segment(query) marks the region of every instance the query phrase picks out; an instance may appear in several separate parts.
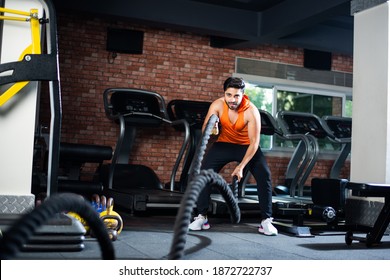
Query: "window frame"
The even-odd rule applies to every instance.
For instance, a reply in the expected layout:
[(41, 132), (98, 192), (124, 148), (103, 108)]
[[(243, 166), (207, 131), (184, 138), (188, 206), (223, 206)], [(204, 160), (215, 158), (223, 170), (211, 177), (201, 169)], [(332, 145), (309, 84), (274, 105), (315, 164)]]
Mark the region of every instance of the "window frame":
[[(352, 88), (332, 85), (308, 82), (275, 78), (244, 74), (238, 73), (234, 73), (233, 76), (240, 77), (249, 83), (261, 86), (265, 88), (273, 88), (272, 106), (272, 110), (271, 114), (275, 117), (277, 108), (277, 93), (279, 90), (309, 94), (315, 95), (337, 97), (342, 98), (342, 116), (345, 117), (346, 105), (346, 100), (352, 100)], [(292, 148), (275, 147), (272, 143), (271, 149), (264, 150), (267, 152), (292, 153), (294, 149)], [(323, 158), (334, 158), (340, 151), (327, 151), (321, 150), (319, 155)]]

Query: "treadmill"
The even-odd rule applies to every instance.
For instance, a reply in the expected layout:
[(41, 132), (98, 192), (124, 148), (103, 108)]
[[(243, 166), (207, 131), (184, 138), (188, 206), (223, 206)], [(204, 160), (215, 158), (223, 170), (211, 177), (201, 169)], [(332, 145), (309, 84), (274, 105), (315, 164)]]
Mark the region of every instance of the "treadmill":
[[(183, 192), (187, 185), (190, 174), (192, 161), (199, 143), (200, 143), (202, 136), (202, 127), (211, 102), (180, 100), (173, 100), (168, 103), (167, 110), (169, 118), (173, 121), (184, 119), (188, 122), (190, 129), (190, 142), (183, 163), (182, 172), (179, 181), (170, 181), (170, 187)], [(228, 211), (225, 201), (220, 193), (216, 191), (211, 194), (211, 205), (209, 208), (213, 214), (226, 214)], [(238, 198), (239, 202), (238, 203), (241, 210), (259, 210), (257, 196), (246, 197), (239, 195)], [(173, 126), (179, 131), (184, 128), (180, 125)], [(177, 173), (175, 169), (173, 173)]]
[(341, 172), (345, 162), (350, 153), (351, 149), (352, 119), (348, 117), (329, 116), (325, 116), (322, 118), (323, 122), (323, 127), (327, 134), (328, 139), (334, 143), (341, 144), (341, 149), (331, 168), (329, 178), (314, 178), (311, 180), (312, 198), (316, 210), (322, 216), (324, 220), (335, 227), (339, 227), (345, 223), (345, 206), (347, 194), (346, 188), (348, 183), (348, 178), (340, 178)]
[[(261, 117), (261, 134), (266, 135), (277, 135), (284, 139), (295, 140), (299, 140), (300, 144), (290, 161), (288, 171), (288, 180), (286, 179), (292, 192), (294, 192), (298, 185), (305, 169), (310, 162), (313, 161), (313, 147), (312, 140), (309, 136), (302, 134), (294, 134), (283, 132), (278, 124), (271, 114), (266, 111), (258, 109)], [(242, 212), (259, 211), (257, 189), (256, 185), (247, 184), (251, 175), (247, 168), (244, 172), (243, 180), (239, 183), (238, 190), (238, 203)], [(306, 211), (306, 203), (305, 205), (305, 210), (302, 210), (302, 202), (291, 199), (289, 193), (285, 193), (283, 202), (280, 199), (278, 205), (290, 214), (299, 212)], [(227, 212), (225, 202), (221, 195), (212, 195), (212, 213), (215, 214)]]
[[(317, 139), (322, 139), (327, 137), (327, 133), (323, 127), (322, 120), (315, 115), (310, 113), (295, 112), (289, 111), (280, 111), (277, 115), (276, 119), (283, 132), (284, 136), (288, 136), (289, 139), (291, 135), (304, 135), (308, 139), (310, 149), (311, 147), (310, 159), (297, 185), (292, 185), (290, 188), (290, 197), (310, 197), (310, 190), (305, 189), (305, 182), (313, 169), (318, 157), (319, 151), (319, 147)], [(299, 151), (303, 141), (300, 141), (295, 151), (296, 154)], [(289, 167), (287, 172), (291, 172)]]
[[(313, 168), (315, 161), (318, 156), (318, 147), (314, 138), (306, 134), (292, 133), (284, 127), (281, 127), (272, 115), (268, 111), (259, 110), (261, 117), (261, 135), (274, 135), (284, 140), (299, 141), (299, 142), (291, 158), (286, 171), (285, 184), (281, 186), (276, 186), (274, 192), (274, 196), (282, 195), (293, 198), (296, 197), (297, 189), (301, 183), (301, 179), (305, 172)], [(243, 196), (253, 195), (256, 190), (256, 186), (252, 186), (247, 184), (250, 174), (246, 169), (242, 183), (240, 183), (240, 194)]]
[[(197, 148), (202, 138), (202, 127), (211, 102), (194, 101), (184, 100), (173, 100), (168, 103), (167, 111), (170, 118), (173, 122), (180, 119), (185, 119), (188, 123), (190, 127), (190, 141), (186, 155), (183, 164), (182, 172), (179, 181), (174, 183), (176, 189), (180, 189), (183, 193), (187, 186), (190, 175), (192, 162)], [(211, 195), (211, 204), (210, 211), (215, 214), (225, 214), (228, 210), (225, 201), (220, 193), (216, 191)], [(239, 205), (241, 209), (250, 207), (254, 209), (258, 210), (258, 205), (257, 201), (253, 199), (243, 198), (239, 197)], [(181, 130), (183, 126), (175, 126), (176, 130)]]
[[(298, 216), (299, 219), (294, 220), (290, 230), (298, 236), (311, 236), (311, 230), (334, 230), (342, 228), (343, 225), (339, 223), (340, 210), (342, 210), (345, 202), (345, 188), (346, 180), (333, 178), (331, 179), (313, 178), (310, 189), (304, 185), (317, 159), (319, 147), (316, 139), (321, 139), (328, 138), (335, 143), (340, 143), (344, 144), (342, 151), (339, 155), (334, 164), (331, 173), (338, 174), (350, 150), (350, 134), (347, 133), (351, 131), (351, 119), (331, 116), (320, 118), (314, 114), (285, 111), (280, 111), (277, 118), (279, 124), (286, 129), (287, 132), (293, 134), (303, 134), (309, 137), (312, 144), (315, 150), (315, 155), (304, 172), (297, 186), (297, 192), (290, 191), (290, 196), (294, 199), (305, 202), (308, 211)], [(324, 222), (321, 223), (312, 223), (303, 221), (304, 217), (318, 218)]]
[(339, 179), (341, 170), (345, 162), (351, 151), (352, 122), (352, 118), (347, 117), (329, 116), (324, 116), (323, 119), (329, 130), (328, 135), (329, 139), (334, 142), (342, 145), (341, 151), (336, 159), (333, 164), (331, 170), (329, 178), (333, 179)]
[[(279, 230), (303, 237), (313, 236), (310, 232), (309, 228), (303, 225), (303, 217), (308, 214), (312, 204), (312, 202), (309, 196), (304, 196), (298, 197), (297, 194), (302, 191), (299, 188), (302, 181), (312, 169), (318, 156), (319, 151), (317, 142), (313, 135), (308, 134), (304, 129), (292, 129), (289, 127), (290, 123), (294, 123), (293, 127), (310, 127), (310, 122), (305, 124), (306, 121), (296, 119), (289, 120), (286, 125), (276, 120), (268, 111), (259, 110), (261, 117), (261, 134), (266, 135), (275, 135), (285, 140), (298, 141), (297, 145), (287, 167), (284, 186), (275, 186), (272, 201), (274, 214), (278, 217), (282, 217), (284, 220), (275, 220), (274, 223)], [(247, 184), (250, 174), (247, 170), (240, 185), (240, 195), (247, 198), (256, 199), (257, 192), (256, 187)], [(280, 112), (278, 114), (279, 118), (285, 118), (288, 113)], [(287, 218), (289, 222), (284, 222)]]
[[(58, 192), (58, 177), (61, 131), (62, 112), (61, 103), (61, 94), (58, 53), (57, 19), (54, 4), (49, 0), (40, 0), (39, 6), (43, 13), (43, 17), (38, 19), (36, 14), (31, 13), (25, 17), (8, 17), (8, 20), (22, 19), (29, 24), (30, 22), (31, 32), (35, 33), (36, 29), (41, 30), (43, 35), (36, 40), (32, 34), (33, 44), (38, 43), (45, 42), (46, 46), (40, 54), (36, 54), (28, 52), (24, 57), (29, 59), (22, 59), (5, 63), (0, 63), (0, 72), (9, 73), (0, 77), (0, 86), (4, 85), (9, 86), (16, 83), (34, 81), (48, 83), (51, 118), (48, 141), (47, 171), (47, 175), (45, 184), (46, 188), (46, 193), (48, 197)], [(36, 252), (38, 251), (57, 252), (80, 251), (84, 249), (84, 239), (85, 229), (79, 221), (63, 213), (57, 213), (51, 217), (29, 237), (27, 242), (19, 247), (21, 251)], [(28, 215), (30, 210), (33, 211), (27, 201), (17, 201), (13, 198), (1, 206), (5, 206), (0, 215), (0, 227), (5, 236), (8, 229), (20, 219), (22, 215)], [(6, 13), (18, 15), (24, 15), (23, 11), (11, 10)], [(11, 206), (11, 211), (6, 210), (7, 205)], [(28, 236), (28, 231), (23, 233)]]
[[(173, 170), (169, 188), (183, 192), (184, 192), (188, 184), (190, 168), (197, 146), (201, 139), (202, 135), (202, 127), (211, 102), (183, 100), (174, 99), (170, 101), (167, 106), (167, 112), (171, 121), (175, 122), (182, 119), (186, 120), (189, 125), (190, 135), (189, 134), (190, 139), (183, 162), (182, 170), (179, 181), (175, 181), (177, 170)], [(174, 128), (179, 131), (185, 131), (183, 125), (175, 125)]]
[[(274, 135), (284, 140), (299, 141), (297, 145), (287, 167), (285, 177), (285, 183), (283, 186), (279, 185), (275, 187), (272, 199), (273, 211), (276, 217), (286, 218), (293, 221), (287, 223), (279, 219), (275, 219), (274, 224), (279, 230), (294, 234), (294, 235), (303, 237), (312, 236), (309, 228), (303, 225), (303, 217), (307, 215), (312, 203), (310, 197), (297, 197), (297, 193), (298, 187), (306, 173), (312, 169), (318, 154), (318, 148), (317, 143), (314, 138), (310, 135), (296, 131), (289, 130), (287, 126), (281, 126), (277, 120), (268, 112), (260, 110), (262, 125), (261, 134), (268, 135)], [(246, 196), (252, 192), (248, 190), (248, 184), (242, 187), (242, 194)], [(245, 185), (249, 175), (245, 173), (243, 180)], [(257, 190), (250, 187), (249, 187), (250, 190)]]
[(160, 128), (165, 122), (171, 126), (178, 126), (183, 127), (184, 133), (183, 143), (180, 150), (173, 169), (171, 180), (174, 180), (176, 170), (177, 170), (184, 155), (189, 142), (189, 126), (186, 120), (182, 119), (171, 121), (168, 116), (164, 99), (159, 93), (144, 90), (124, 88), (110, 88), (105, 90), (103, 95), (104, 107), (107, 117), (119, 125), (120, 129), (113, 157), (111, 164), (103, 165), (100, 172), (105, 188), (104, 193), (109, 197), (113, 198), (116, 205), (132, 213), (145, 211), (149, 209), (163, 209), (168, 208), (173, 209), (179, 207), (183, 193), (172, 188), (167, 189), (158, 177), (154, 170), (147, 166), (139, 164), (129, 164), (129, 156), (134, 144), (137, 129), (147, 127)]

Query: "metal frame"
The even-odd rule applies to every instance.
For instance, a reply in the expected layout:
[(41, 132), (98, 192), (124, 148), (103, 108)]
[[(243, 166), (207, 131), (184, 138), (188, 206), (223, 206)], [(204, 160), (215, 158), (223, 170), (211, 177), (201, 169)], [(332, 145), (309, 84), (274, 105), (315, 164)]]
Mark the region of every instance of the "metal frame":
[[(31, 22), (32, 38), (32, 44), (22, 54), (19, 61), (0, 64), (0, 73), (7, 72), (12, 72), (12, 74), (5, 76), (0, 76), (0, 85), (14, 84), (14, 88), (4, 98), (2, 93), (1, 97), (6, 101), (19, 91), (28, 81), (49, 81), (49, 87), (50, 105), (51, 115), (49, 141), (47, 192), (48, 196), (58, 191), (59, 145), (60, 147), (61, 123), (62, 114), (58, 51), (57, 26), (56, 14), (54, 6), (50, 0), (39, 0), (42, 4), (45, 16), (42, 18), (38, 19), (33, 11), (26, 13), (21, 12), (18, 14), (27, 15)], [(38, 36), (39, 24), (46, 26), (46, 33), (47, 53), (41, 53), (39, 35)]]

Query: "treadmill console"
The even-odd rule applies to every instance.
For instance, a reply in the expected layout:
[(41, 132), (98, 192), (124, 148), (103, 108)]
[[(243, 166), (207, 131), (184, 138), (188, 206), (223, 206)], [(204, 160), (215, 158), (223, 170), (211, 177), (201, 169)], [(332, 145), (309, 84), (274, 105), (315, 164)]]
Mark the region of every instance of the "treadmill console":
[(134, 112), (142, 112), (147, 113), (150, 111), (148, 105), (143, 101), (135, 101), (137, 100), (133, 101), (128, 102), (128, 103), (125, 108), (127, 110), (125, 111)]
[(127, 125), (136, 126), (159, 126), (162, 122), (162, 118), (166, 119), (168, 118), (165, 107), (165, 103), (161, 95), (156, 93), (137, 89), (126, 89), (120, 88), (118, 89), (108, 89), (105, 91), (103, 96), (104, 100), (105, 110), (108, 117), (117, 121), (120, 116), (124, 118)]
[[(191, 128), (196, 129), (201, 129), (208, 111), (209, 107), (211, 103), (209, 102), (194, 101), (184, 100), (173, 100), (168, 103), (167, 109), (168, 115), (171, 121), (181, 119), (185, 119), (189, 124)], [(180, 128), (176, 127), (178, 129)]]
[(266, 111), (260, 110), (259, 108), (259, 111), (261, 119), (261, 134), (266, 135), (272, 135), (277, 134), (281, 135), (282, 134), (274, 119), (272, 115)]
[(346, 117), (325, 116), (323, 118), (335, 137), (340, 139), (343, 138), (351, 138), (352, 132), (352, 119), (347, 117)]
[(322, 126), (321, 121), (318, 117), (313, 114), (307, 113), (292, 112), (286, 111), (282, 111), (278, 113), (278, 118), (282, 123), (287, 130), (289, 134), (310, 134), (317, 138), (324, 138), (328, 135)]
[(142, 96), (140, 99), (137, 95), (120, 92), (115, 92), (111, 97), (111, 103), (113, 110), (114, 114), (118, 113), (123, 115), (137, 112), (142, 113), (149, 113), (154, 114), (158, 116), (160, 115), (160, 110), (158, 102), (154, 101), (153, 98), (149, 97)]

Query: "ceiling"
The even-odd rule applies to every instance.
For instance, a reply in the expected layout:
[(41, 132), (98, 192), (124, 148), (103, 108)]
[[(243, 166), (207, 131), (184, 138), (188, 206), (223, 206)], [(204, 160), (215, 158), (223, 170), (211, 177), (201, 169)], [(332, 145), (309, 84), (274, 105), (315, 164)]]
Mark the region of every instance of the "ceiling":
[(210, 43), (212, 47), (237, 49), (252, 48), (264, 44), (275, 44), (343, 54), (352, 55), (353, 49), (353, 17), (350, 10), (351, 0), (108, 0), (52, 0), (57, 10), (73, 12), (91, 13), (104, 17), (123, 19), (135, 22), (162, 28), (168, 28), (210, 36)]

